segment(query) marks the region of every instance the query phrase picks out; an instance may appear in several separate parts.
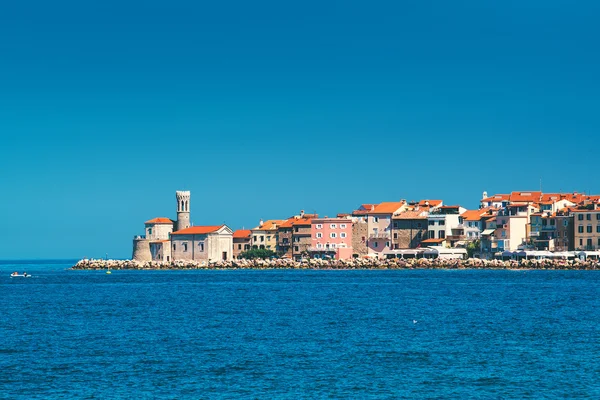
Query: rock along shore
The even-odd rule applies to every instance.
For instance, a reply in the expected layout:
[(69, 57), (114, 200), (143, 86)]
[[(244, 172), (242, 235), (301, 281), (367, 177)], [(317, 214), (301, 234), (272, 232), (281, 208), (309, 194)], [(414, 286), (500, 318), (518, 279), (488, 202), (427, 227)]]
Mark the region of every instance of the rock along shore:
[(525, 269), (556, 270), (591, 270), (600, 269), (600, 263), (596, 260), (583, 261), (579, 260), (517, 260), (485, 260), (472, 258), (467, 260), (447, 259), (393, 259), (387, 260), (368, 259), (328, 260), (314, 259), (299, 261), (295, 261), (287, 259), (218, 261), (210, 263), (193, 261), (152, 262), (142, 262), (131, 260), (118, 260), (84, 259), (76, 263), (71, 269), (76, 270), (103, 270), (107, 269), (122, 270), (178, 270), (201, 269), (223, 270), (230, 269), (309, 269), (322, 270), (340, 269), (344, 270), (355, 269)]

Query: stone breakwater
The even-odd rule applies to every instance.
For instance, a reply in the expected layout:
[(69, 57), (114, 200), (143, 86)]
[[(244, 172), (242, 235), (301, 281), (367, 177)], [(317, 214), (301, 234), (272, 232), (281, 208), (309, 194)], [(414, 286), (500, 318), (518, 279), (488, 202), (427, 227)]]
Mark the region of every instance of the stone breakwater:
[(499, 260), (484, 260), (471, 258), (466, 260), (449, 259), (392, 259), (388, 260), (366, 259), (336, 260), (326, 260), (316, 259), (297, 261), (287, 259), (261, 260), (245, 260), (223, 261), (208, 263), (189, 261), (158, 262), (152, 261), (142, 262), (131, 260), (116, 260), (84, 259), (76, 263), (71, 269), (78, 270), (103, 270), (107, 269), (120, 270), (152, 270), (227, 269), (443, 269), (521, 269), (586, 270), (600, 269), (600, 263), (595, 260), (582, 261), (578, 260), (512, 260), (503, 261)]

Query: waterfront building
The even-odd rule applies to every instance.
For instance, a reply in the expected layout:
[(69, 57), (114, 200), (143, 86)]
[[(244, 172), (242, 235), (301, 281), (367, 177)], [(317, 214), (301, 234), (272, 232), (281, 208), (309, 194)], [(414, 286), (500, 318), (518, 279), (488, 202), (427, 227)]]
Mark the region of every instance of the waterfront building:
[(408, 206), (392, 216), (392, 249), (403, 249), (416, 248), (421, 246), (421, 241), (427, 239), (427, 218), (431, 210), (437, 209), (443, 205), (442, 200), (421, 200), (418, 202), (412, 201), (408, 203)]
[(257, 249), (266, 249), (275, 252), (277, 248), (277, 232), (278, 226), (282, 224), (286, 220), (269, 220), (265, 222), (261, 220), (258, 226), (252, 229), (252, 248)]
[(574, 225), (574, 249), (581, 251), (591, 251), (600, 249), (600, 206), (597, 201), (583, 203), (576, 209), (572, 210)]
[(232, 260), (233, 256), (233, 231), (224, 224), (219, 226), (194, 226), (171, 233), (171, 252), (173, 261), (186, 260), (213, 262), (223, 260)]
[(406, 200), (402, 200), (398, 202), (383, 202), (374, 207), (366, 213), (367, 227), (367, 248), (368, 253), (378, 256), (383, 254), (383, 252), (392, 249), (392, 216), (405, 210), (408, 206)]
[(442, 206), (430, 211), (427, 218), (428, 230), (428, 238), (421, 242), (428, 246), (434, 245), (441, 246), (452, 246), (465, 238), (461, 234), (463, 230), (461, 213), (466, 212), (466, 208), (456, 205), (451, 206)]
[(559, 251), (569, 251), (574, 250), (575, 239), (574, 236), (574, 217), (570, 208), (566, 207), (553, 213), (549, 211), (533, 213), (530, 217), (530, 237), (536, 250)]
[(352, 258), (353, 253), (352, 244), (352, 219), (348, 217), (326, 218), (313, 218), (311, 221), (311, 245), (308, 251), (312, 258), (322, 258), (345, 259)]
[(293, 252), (292, 244), (293, 238), (293, 223), (297, 218), (291, 217), (278, 226), (277, 235), (277, 256), (284, 258), (292, 258)]
[(292, 224), (292, 257), (296, 260), (298, 260), (309, 255), (309, 250), (312, 243), (312, 239), (311, 222), (313, 218), (318, 218), (318, 215), (312, 214), (309, 216), (301, 212), (301, 216), (295, 218)]
[(539, 212), (539, 207), (528, 202), (515, 202), (499, 210), (497, 216), (497, 227), (495, 231), (495, 239), (497, 242), (497, 250), (501, 252), (507, 250), (514, 251), (527, 244), (529, 236), (530, 220), (530, 216), (534, 213)]
[(233, 255), (234, 259), (239, 258), (240, 254), (251, 249), (252, 230), (247, 230), (241, 229), (243, 230), (236, 230), (233, 234)]

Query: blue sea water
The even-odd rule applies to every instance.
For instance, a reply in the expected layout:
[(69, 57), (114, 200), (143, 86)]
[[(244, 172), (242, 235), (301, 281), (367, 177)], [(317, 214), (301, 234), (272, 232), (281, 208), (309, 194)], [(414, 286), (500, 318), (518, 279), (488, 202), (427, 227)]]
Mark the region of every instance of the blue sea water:
[[(0, 291), (3, 303), (0, 331), (0, 398), (319, 398), (600, 398), (600, 271), (471, 271), (467, 270), (367, 271), (132, 271), (69, 271), (72, 261), (53, 262), (0, 262)], [(32, 273), (32, 278), (9, 278), (14, 270)]]

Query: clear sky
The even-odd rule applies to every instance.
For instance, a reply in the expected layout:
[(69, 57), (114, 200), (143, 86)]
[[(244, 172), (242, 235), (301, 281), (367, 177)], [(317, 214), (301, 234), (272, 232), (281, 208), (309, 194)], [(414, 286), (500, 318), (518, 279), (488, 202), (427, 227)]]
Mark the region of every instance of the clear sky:
[(0, 235), (0, 258), (130, 257), (133, 234), (143, 234), (143, 221), (157, 216), (175, 217), (175, 189), (192, 190), (191, 219), (196, 226), (226, 223), (234, 229), (255, 226), (259, 219), (286, 218), (302, 209), (324, 215), (352, 211), (359, 203), (433, 198), (475, 209), (483, 189), (491, 193), (539, 189), (541, 177), (544, 191), (600, 192), (597, 163), (600, 101), (600, 54), (598, 50), (600, 2), (596, 1), (312, 1), (59, 1), (4, 1), (0, 7), (0, 207), (3, 223)]

